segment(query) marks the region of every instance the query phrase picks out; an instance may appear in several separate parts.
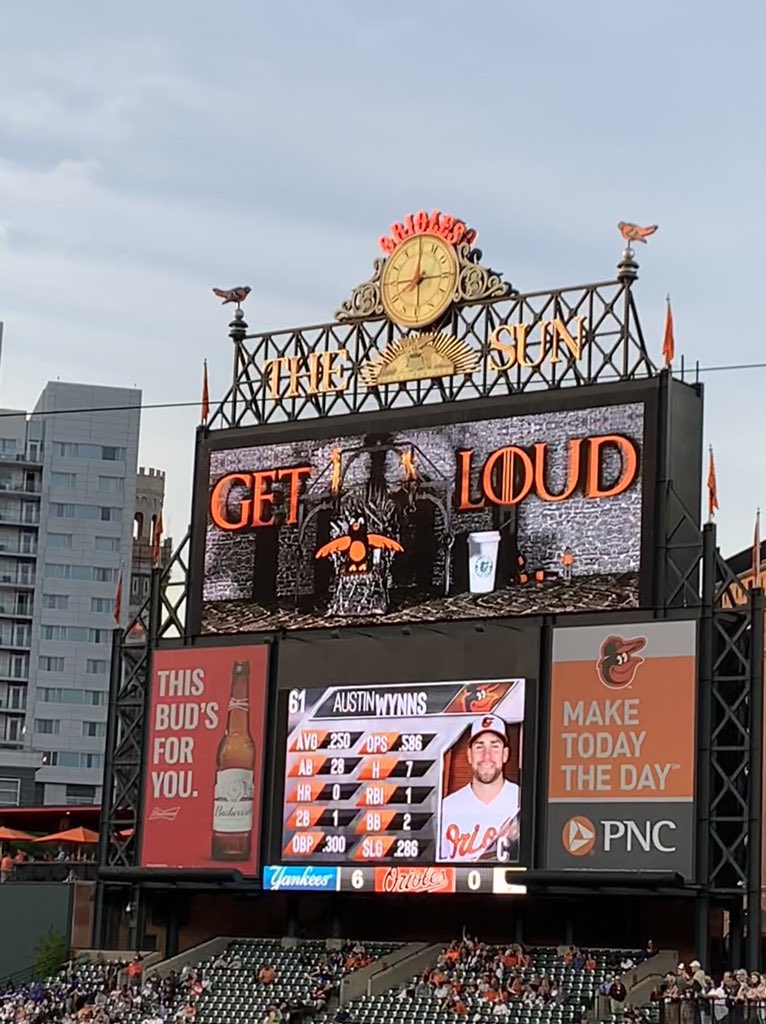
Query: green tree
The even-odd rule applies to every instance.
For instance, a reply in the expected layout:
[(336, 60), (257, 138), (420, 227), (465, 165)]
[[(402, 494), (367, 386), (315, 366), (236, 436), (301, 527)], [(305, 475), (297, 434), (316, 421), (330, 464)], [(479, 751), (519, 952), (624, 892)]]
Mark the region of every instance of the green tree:
[(65, 935), (51, 928), (36, 946), (36, 974), (38, 978), (43, 979), (55, 974), (63, 968), (69, 958), (70, 951)]

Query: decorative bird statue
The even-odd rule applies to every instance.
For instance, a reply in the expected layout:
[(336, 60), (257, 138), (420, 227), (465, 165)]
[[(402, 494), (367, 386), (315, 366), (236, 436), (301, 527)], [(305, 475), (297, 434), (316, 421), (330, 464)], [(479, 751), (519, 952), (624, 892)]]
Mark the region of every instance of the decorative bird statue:
[(250, 286), (240, 286), (227, 290), (212, 288), (213, 294), (222, 299), (222, 304), (235, 303), (239, 306), (246, 300), (251, 290)]
[(630, 242), (638, 241), (646, 244), (647, 237), (652, 235), (658, 230), (658, 225), (654, 225), (643, 227), (630, 222), (620, 221), (617, 226), (624, 240)]

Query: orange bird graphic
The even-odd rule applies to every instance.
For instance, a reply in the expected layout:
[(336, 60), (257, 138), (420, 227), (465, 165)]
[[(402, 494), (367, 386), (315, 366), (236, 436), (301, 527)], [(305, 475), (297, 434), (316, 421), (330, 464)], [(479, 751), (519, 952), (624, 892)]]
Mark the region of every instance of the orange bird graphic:
[(319, 548), (315, 555), (316, 559), (326, 558), (333, 554), (345, 553), (346, 557), (345, 572), (350, 573), (366, 573), (369, 569), (369, 555), (371, 549), (378, 549), (387, 550), (394, 553), (401, 553), (404, 549), (397, 541), (380, 534), (367, 532), (363, 517), (359, 517), (350, 524), (348, 534), (334, 539)]
[(653, 235), (658, 228), (658, 225), (654, 225), (643, 227), (630, 222), (626, 222), (620, 221), (617, 226), (624, 240), (631, 242), (638, 241), (646, 244), (647, 237)]

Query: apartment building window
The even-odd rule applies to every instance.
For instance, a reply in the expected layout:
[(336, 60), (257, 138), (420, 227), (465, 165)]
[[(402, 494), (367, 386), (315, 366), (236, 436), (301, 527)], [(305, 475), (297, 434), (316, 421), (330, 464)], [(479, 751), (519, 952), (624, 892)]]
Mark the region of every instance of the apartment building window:
[(17, 574), (17, 583), (24, 585), (33, 585), (35, 581), (35, 574), (34, 565), (25, 565), (23, 564), (19, 566)]
[(17, 439), (0, 438), (0, 453), (7, 454), (15, 453), (17, 449)]
[(101, 521), (108, 522), (114, 522), (119, 520), (122, 515), (122, 509), (115, 507), (100, 507), (100, 515)]
[(96, 644), (104, 644), (108, 643), (111, 637), (111, 631), (104, 629), (88, 629), (88, 642)]
[(74, 488), (76, 485), (77, 477), (75, 473), (61, 472), (54, 472), (51, 473), (51, 485), (55, 487), (66, 488)]
[(104, 567), (92, 567), (92, 579), (98, 582), (111, 582), (115, 580), (117, 575), (118, 570)]
[(98, 475), (98, 490), (111, 493), (123, 493), (123, 478), (118, 476), (106, 476)]
[(92, 804), (96, 803), (96, 787), (91, 785), (73, 784), (66, 785), (66, 804), (69, 806), (74, 806)]
[(105, 461), (123, 461), (126, 456), (126, 449), (122, 447), (94, 445), (94, 444), (63, 442), (54, 442), (54, 454), (64, 458), (82, 458), (99, 459)]
[(81, 768), (101, 768), (103, 764), (103, 755), (72, 751), (52, 751), (45, 755), (50, 757), (50, 760), (44, 760), (45, 764), (62, 767)]
[(90, 609), (92, 613), (112, 613), (114, 606), (114, 600), (110, 598), (91, 597), (90, 602)]
[(34, 731), (41, 734), (52, 735), (58, 735), (60, 731), (60, 721), (53, 719), (35, 719), (34, 724)]
[(20, 780), (9, 778), (0, 778), (0, 806), (5, 807), (10, 807), (19, 806), (20, 802)]
[(37, 692), (41, 702), (81, 705), (102, 706), (107, 703), (107, 694), (102, 691), (73, 688), (53, 687), (40, 687)]
[(41, 754), (43, 766), (56, 766), (58, 762), (58, 752), (54, 751), (43, 751)]
[(0, 471), (0, 490), (10, 490), (13, 482), (13, 474), (9, 471)]
[(86, 664), (86, 674), (93, 675), (103, 675), (107, 674), (109, 667), (109, 662), (104, 659), (87, 659)]
[(73, 535), (64, 533), (50, 532), (47, 536), (47, 545), (52, 548), (71, 549), (73, 544)]
[(57, 656), (40, 656), (38, 660), (39, 670), (45, 672), (63, 672), (65, 669), (65, 658)]
[(121, 547), (121, 538), (112, 537), (96, 536), (95, 539), (95, 550), (98, 552), (116, 553), (120, 551)]
[(102, 446), (101, 451), (101, 458), (105, 461), (124, 461), (126, 457), (126, 449), (122, 447), (106, 446)]
[(10, 710), (21, 711), (26, 710), (27, 700), (27, 691), (26, 687), (12, 686), (8, 686), (8, 706)]
[(4, 719), (4, 729), (0, 726), (0, 737), (6, 741), (11, 742), (20, 742), (23, 738), (22, 726), (23, 727), (22, 719), (14, 717), (10, 717)]
[(90, 630), (85, 627), (58, 625), (47, 625), (45, 624), (41, 626), (41, 638), (44, 640), (63, 641), (82, 642), (101, 642), (90, 640), (89, 634), (96, 632), (106, 632), (102, 631)]
[(105, 736), (106, 732), (106, 723), (102, 722), (86, 721), (82, 721), (82, 736), (90, 738), (100, 738)]
[(69, 595), (53, 594), (44, 594), (42, 600), (42, 607), (48, 609), (66, 610), (68, 607)]
[[(37, 536), (35, 532), (23, 531), (20, 536), (19, 551), (23, 554), (36, 554), (37, 550)], [(62, 545), (60, 546), (70, 546), (72, 545)]]
[(15, 654), (11, 656), (10, 665), (10, 670), (9, 675), (14, 679), (26, 679), (28, 676), (28, 655), (22, 654)]
[(58, 518), (74, 518), (76, 506), (71, 503), (66, 503), (52, 502), (50, 505), (50, 516)]
[(69, 579), (71, 575), (71, 566), (67, 564), (51, 563), (46, 563), (44, 569), (44, 575), (49, 578), (60, 579)]
[(14, 623), (11, 635), (12, 645), (18, 647), (28, 647), (31, 643), (31, 627), (27, 624)]

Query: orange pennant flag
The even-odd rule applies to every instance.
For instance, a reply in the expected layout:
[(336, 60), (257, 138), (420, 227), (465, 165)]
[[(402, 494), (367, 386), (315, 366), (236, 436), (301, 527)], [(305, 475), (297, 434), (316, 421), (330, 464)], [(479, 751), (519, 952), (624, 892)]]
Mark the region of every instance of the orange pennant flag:
[(760, 570), (761, 558), (760, 551), (761, 547), (760, 538), (760, 509), (757, 509), (754, 533), (751, 570), (753, 578), (752, 587), (760, 587)]
[(120, 567), (115, 594), (114, 603), (113, 615), (116, 626), (121, 626), (122, 608), (123, 584), (123, 569)]
[(707, 479), (708, 503), (708, 517), (710, 522), (714, 517), (715, 513), (719, 508), (715, 462), (712, 446), (709, 447), (709, 463)]
[(206, 424), (209, 417), (210, 409), (208, 375), (207, 360), (204, 360), (202, 392), (201, 409), (201, 423)]
[(163, 530), (163, 521), (162, 512), (160, 509), (154, 528), (154, 533), (152, 547), (152, 563), (154, 567), (158, 567), (160, 563), (161, 546)]
[(668, 295), (666, 301), (666, 317), (664, 334), (662, 348), (662, 353), (666, 367), (671, 367), (675, 357), (675, 346), (673, 316), (671, 307), (670, 296)]

